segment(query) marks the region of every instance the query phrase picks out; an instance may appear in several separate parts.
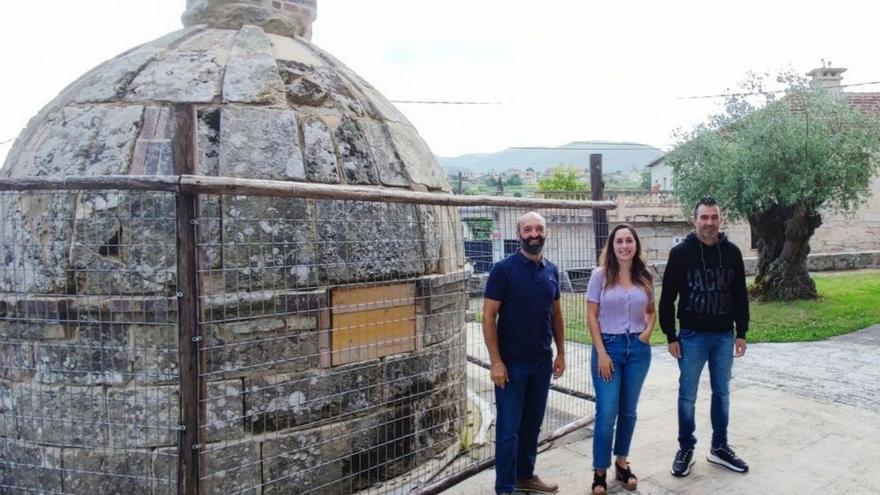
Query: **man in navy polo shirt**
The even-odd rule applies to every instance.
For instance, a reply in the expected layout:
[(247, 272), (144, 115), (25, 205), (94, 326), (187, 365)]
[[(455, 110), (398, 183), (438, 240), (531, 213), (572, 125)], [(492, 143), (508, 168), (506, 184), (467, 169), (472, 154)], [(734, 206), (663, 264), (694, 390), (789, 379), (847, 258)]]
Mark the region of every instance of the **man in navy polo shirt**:
[[(497, 407), (496, 436), (496, 494), (509, 494), (517, 490), (539, 493), (556, 493), (558, 484), (542, 480), (534, 474), (539, 431), (543, 420), (551, 376), (559, 378), (565, 369), (564, 325), (561, 311), (559, 275), (557, 267), (541, 255), (548, 230), (544, 218), (534, 212), (529, 212), (518, 219), (517, 228), (522, 248), (493, 266), (485, 287), (483, 314), (483, 333), (489, 353)], [(551, 343), (555, 339), (557, 354), (554, 362)]]

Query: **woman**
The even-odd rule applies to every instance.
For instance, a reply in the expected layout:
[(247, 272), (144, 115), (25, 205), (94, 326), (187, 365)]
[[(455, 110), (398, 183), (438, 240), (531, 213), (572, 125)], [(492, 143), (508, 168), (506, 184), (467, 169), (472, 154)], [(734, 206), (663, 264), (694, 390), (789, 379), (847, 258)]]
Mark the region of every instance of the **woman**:
[(591, 373), (596, 394), (596, 412), (593, 443), (593, 460), (594, 476), (592, 491), (594, 495), (607, 494), (606, 470), (610, 467), (613, 441), (613, 452), (615, 456), (615, 477), (629, 490), (636, 490), (639, 481), (631, 470), (627, 458), (635, 426), (638, 398), (651, 361), (650, 339), (655, 320), (653, 289), (653, 277), (642, 257), (640, 240), (634, 228), (622, 223), (613, 229), (600, 259), (600, 265), (592, 272), (586, 293), (588, 324), (592, 341)]

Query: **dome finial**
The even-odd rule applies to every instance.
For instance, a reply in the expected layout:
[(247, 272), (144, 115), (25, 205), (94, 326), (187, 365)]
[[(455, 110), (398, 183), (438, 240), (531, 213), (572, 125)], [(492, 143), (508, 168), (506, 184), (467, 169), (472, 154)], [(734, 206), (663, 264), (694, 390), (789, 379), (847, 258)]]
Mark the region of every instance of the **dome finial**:
[(288, 36), (296, 35), (307, 39), (311, 39), (311, 26), (317, 15), (317, 0), (187, 0), (186, 9), (182, 17), (183, 25), (206, 24), (215, 28), (237, 29), (246, 24), (261, 26), (266, 32)]

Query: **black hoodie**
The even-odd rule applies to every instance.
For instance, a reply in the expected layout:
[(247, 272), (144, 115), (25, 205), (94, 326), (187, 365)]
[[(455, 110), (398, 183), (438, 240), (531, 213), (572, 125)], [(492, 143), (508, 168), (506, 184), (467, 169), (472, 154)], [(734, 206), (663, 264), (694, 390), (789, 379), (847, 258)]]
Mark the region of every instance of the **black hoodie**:
[(684, 241), (672, 248), (663, 277), (661, 298), (659, 304), (659, 316), (661, 327), (669, 342), (677, 342), (675, 299), (679, 299), (677, 315), (681, 328), (703, 332), (719, 332), (728, 331), (735, 327), (737, 338), (744, 338), (748, 329), (749, 309), (742, 255), (738, 247), (728, 240), (723, 233), (719, 233), (719, 240), (713, 247), (702, 243), (692, 231)]

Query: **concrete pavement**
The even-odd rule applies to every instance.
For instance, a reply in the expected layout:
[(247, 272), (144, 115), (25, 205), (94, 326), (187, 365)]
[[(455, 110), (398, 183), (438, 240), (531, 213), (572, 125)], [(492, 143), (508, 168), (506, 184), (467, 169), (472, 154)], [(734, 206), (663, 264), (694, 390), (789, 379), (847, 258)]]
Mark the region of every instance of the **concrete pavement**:
[[(708, 463), (705, 458), (710, 436), (708, 371), (703, 374), (697, 406), (697, 435), (696, 464), (687, 478), (674, 478), (669, 472), (676, 449), (677, 364), (662, 345), (654, 348), (652, 367), (642, 393), (638, 423), (630, 457), (633, 470), (641, 479), (638, 491), (629, 493), (609, 477), (609, 493), (664, 494), (869, 494), (880, 493), (880, 463), (875, 455), (880, 448), (880, 324), (859, 332), (815, 343), (750, 344), (745, 357), (736, 360), (732, 382), (730, 443), (750, 465), (750, 473), (738, 474)], [(539, 455), (538, 474), (561, 484), (560, 495), (590, 493), (592, 433), (585, 429), (560, 439)], [(493, 494), (494, 470), (488, 469), (444, 492), (450, 495)]]

